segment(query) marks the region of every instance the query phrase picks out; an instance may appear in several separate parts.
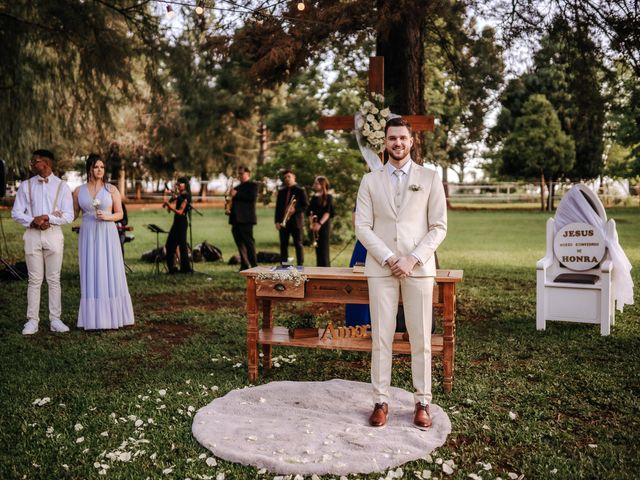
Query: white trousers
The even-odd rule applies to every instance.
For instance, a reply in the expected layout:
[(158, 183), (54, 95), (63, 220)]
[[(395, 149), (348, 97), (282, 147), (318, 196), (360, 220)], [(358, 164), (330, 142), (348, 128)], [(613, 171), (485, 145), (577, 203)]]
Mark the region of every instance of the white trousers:
[(39, 321), (41, 281), (46, 277), (48, 288), (49, 316), (50, 321), (60, 320), (62, 311), (61, 302), (61, 296), (60, 275), (63, 257), (64, 241), (63, 232), (59, 226), (51, 226), (46, 231), (33, 228), (27, 228), (23, 236), (26, 262), (28, 270), (27, 313), (27, 320)]
[(392, 345), (396, 327), (396, 318), (400, 294), (403, 301), (406, 327), (410, 338), (412, 379), (415, 391), (414, 396), (415, 402), (431, 403), (431, 342), (432, 302), (434, 283), (434, 277), (407, 277), (401, 280), (392, 276), (386, 277), (369, 277), (368, 282), (372, 329), (371, 378), (375, 403), (388, 402), (392, 365)]

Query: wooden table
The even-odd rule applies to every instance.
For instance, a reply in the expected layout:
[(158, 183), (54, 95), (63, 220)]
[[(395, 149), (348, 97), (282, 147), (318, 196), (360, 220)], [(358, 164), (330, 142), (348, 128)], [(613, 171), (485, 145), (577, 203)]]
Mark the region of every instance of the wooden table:
[[(290, 337), (286, 328), (273, 326), (273, 302), (287, 302), (298, 301), (340, 304), (368, 304), (368, 293), (367, 278), (361, 273), (353, 273), (351, 268), (317, 267), (305, 267), (301, 273), (307, 277), (303, 298), (297, 298), (301, 292), (279, 291), (271, 286), (265, 287), (265, 281), (256, 278), (258, 274), (272, 271), (267, 267), (255, 267), (241, 272), (247, 279), (247, 326), (248, 372), (250, 381), (255, 381), (258, 376), (258, 344), (262, 345), (264, 368), (271, 368), (273, 345), (364, 351), (371, 351), (371, 338), (342, 338), (338, 339), (304, 338), (294, 339)], [(442, 312), (443, 324), (443, 334), (432, 334), (432, 355), (443, 356), (443, 387), (446, 393), (452, 391), (455, 348), (455, 308), (456, 298), (455, 291), (456, 283), (462, 281), (463, 270), (438, 270), (436, 278), (437, 285), (434, 289), (433, 306)], [(392, 352), (410, 354), (410, 342), (402, 340), (402, 334), (396, 334)], [(262, 328), (258, 328), (259, 306), (260, 301), (262, 305)]]

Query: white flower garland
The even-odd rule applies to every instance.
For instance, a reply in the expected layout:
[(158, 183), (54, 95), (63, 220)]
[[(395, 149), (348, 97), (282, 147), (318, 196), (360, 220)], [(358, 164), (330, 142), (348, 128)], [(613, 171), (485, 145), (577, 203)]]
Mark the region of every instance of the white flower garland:
[(384, 108), (384, 96), (376, 93), (372, 93), (369, 100), (367, 100), (361, 105), (356, 123), (359, 134), (366, 140), (365, 146), (377, 153), (384, 151), (385, 124), (391, 115), (389, 108)]
[(306, 282), (307, 276), (300, 273), (298, 269), (294, 267), (290, 267), (285, 270), (272, 271), (266, 272), (261, 272), (256, 275), (256, 279), (261, 280), (268, 280), (284, 282), (291, 282), (294, 286), (298, 286), (302, 283)]

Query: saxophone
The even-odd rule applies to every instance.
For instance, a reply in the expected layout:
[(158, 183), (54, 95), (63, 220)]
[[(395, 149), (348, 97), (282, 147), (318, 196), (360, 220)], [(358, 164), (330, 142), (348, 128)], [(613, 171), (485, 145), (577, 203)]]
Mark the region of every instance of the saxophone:
[(282, 222), (281, 223), (282, 228), (285, 228), (288, 221), (293, 215), (295, 212), (295, 208), (297, 201), (297, 200), (294, 194), (292, 196), (286, 208), (284, 217)]
[(313, 230), (316, 225), (318, 221), (318, 217), (312, 211), (309, 217), (309, 219), (310, 227), (313, 238), (313, 240), (312, 247), (318, 249), (319, 231)]
[(231, 193), (233, 186), (233, 179), (229, 179), (228, 184), (228, 186), (224, 196), (225, 206), (224, 204), (225, 215), (229, 216), (231, 213), (232, 200)]

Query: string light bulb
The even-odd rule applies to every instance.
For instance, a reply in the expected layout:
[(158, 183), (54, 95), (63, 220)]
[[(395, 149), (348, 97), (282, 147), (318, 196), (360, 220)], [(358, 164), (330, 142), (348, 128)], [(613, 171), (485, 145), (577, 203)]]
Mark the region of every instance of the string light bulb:
[(203, 15), (204, 13), (204, 1), (201, 0), (198, 4), (195, 9), (195, 13), (198, 15)]
[(299, 1), (297, 4), (297, 10), (301, 12), (305, 10), (305, 5), (303, 1)]
[(166, 9), (167, 13), (168, 14), (166, 14), (168, 18), (173, 18), (176, 14), (176, 13), (171, 5), (167, 5)]

